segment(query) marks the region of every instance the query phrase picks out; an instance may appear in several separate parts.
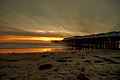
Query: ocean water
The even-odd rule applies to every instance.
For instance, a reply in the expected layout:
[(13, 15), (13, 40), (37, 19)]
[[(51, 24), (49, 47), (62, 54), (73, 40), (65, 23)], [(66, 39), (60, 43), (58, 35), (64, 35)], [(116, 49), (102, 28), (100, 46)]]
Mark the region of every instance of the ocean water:
[(0, 43), (0, 53), (18, 53), (33, 52), (47, 52), (47, 51), (51, 52), (64, 51), (68, 49), (68, 47), (64, 45), (59, 44), (47, 43)]
[(0, 49), (13, 49), (17, 48), (15, 49), (26, 48), (37, 48), (50, 47), (63, 47), (63, 45), (50, 43), (0, 43)]

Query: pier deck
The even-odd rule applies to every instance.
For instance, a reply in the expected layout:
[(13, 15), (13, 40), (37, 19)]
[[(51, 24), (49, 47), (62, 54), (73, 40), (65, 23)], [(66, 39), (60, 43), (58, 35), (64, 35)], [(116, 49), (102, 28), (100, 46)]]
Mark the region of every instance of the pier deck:
[(83, 36), (77, 36), (66, 38), (64, 38), (64, 40), (62, 42), (67, 45), (73, 47), (79, 47), (81, 49), (120, 49), (120, 32), (111, 32), (107, 33), (95, 34)]

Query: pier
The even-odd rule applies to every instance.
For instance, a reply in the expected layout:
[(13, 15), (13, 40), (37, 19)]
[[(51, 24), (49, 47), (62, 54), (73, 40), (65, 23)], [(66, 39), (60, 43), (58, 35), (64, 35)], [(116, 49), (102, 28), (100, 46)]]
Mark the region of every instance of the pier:
[(115, 31), (114, 32), (110, 32), (106, 33), (95, 34), (83, 36), (77, 36), (65, 38), (62, 40), (62, 43), (68, 45), (66, 46), (71, 46), (71, 47), (83, 50), (86, 49), (120, 49), (120, 30), (119, 32)]

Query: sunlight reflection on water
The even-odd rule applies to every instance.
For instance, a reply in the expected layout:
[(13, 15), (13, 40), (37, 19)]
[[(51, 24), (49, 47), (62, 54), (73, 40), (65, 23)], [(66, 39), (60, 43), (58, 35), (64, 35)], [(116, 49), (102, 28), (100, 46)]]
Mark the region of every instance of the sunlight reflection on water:
[(0, 53), (22, 53), (29, 52), (27, 53), (32, 52), (51, 52), (64, 51), (66, 49), (64, 48), (25, 48), (23, 49), (0, 49)]

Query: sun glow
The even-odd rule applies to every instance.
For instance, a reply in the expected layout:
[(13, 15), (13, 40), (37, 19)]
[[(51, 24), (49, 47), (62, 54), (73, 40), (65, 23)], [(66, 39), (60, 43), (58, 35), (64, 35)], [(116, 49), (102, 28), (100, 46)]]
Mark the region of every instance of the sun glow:
[(41, 41), (45, 42), (49, 42), (53, 40), (63, 40), (63, 38), (59, 37), (42, 37), (34, 36), (36, 37), (30, 36), (4, 36), (0, 37), (0, 42), (24, 42), (22, 41), (29, 42), (41, 42)]
[(62, 40), (64, 38), (56, 37), (39, 37), (41, 38), (36, 38), (36, 40), (40, 40), (47, 41), (58, 40)]

